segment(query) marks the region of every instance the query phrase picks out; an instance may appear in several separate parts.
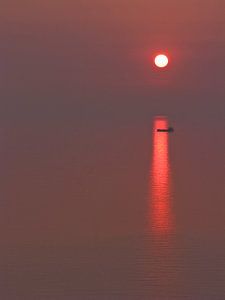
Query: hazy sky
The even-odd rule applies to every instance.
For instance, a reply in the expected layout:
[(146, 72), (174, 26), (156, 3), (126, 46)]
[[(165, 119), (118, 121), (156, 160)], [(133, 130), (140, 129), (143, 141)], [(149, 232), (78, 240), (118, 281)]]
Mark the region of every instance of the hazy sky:
[[(223, 0), (164, 0), (159, 1), (143, 0), (43, 0), (2, 0), (0, 6), (0, 91), (1, 99), (0, 110), (3, 118), (36, 118), (56, 119), (63, 114), (63, 118), (80, 116), (81, 111), (89, 111), (92, 117), (123, 111), (140, 114), (147, 112), (170, 114), (175, 112), (182, 114), (195, 111), (209, 114), (213, 112), (222, 116), (225, 110), (224, 97), (225, 59), (224, 55), (225, 41), (225, 22), (224, 18), (225, 4)], [(171, 57), (170, 69), (160, 72), (153, 69), (151, 63), (151, 56), (160, 49), (167, 50)]]

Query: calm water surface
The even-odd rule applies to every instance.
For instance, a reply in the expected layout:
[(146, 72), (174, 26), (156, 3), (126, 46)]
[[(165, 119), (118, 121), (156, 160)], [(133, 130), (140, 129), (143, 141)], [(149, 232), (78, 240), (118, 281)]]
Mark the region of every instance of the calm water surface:
[[(225, 300), (225, 155), (224, 126), (222, 121), (209, 123), (197, 118), (191, 124), (185, 120), (153, 116), (142, 122), (125, 122), (120, 126), (95, 126), (78, 130), (68, 127), (43, 130), (33, 127), (29, 128), (22, 125), (16, 128), (5, 125), (2, 131), (1, 166), (1, 217), (0, 298), (5, 300), (24, 299), (59, 300), (76, 299), (80, 300), (109, 299), (158, 299)], [(156, 128), (166, 128), (171, 124), (176, 128), (173, 134), (156, 132)]]

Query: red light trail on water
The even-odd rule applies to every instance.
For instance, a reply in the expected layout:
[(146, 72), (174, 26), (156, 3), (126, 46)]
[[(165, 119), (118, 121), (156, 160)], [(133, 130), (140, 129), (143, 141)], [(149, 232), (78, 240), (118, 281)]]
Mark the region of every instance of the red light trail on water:
[(166, 132), (157, 132), (157, 128), (164, 129), (168, 129), (168, 120), (163, 117), (161, 118), (157, 118), (154, 120), (153, 133), (153, 152), (152, 167), (150, 188), (151, 190), (151, 229), (153, 233), (157, 235), (170, 233), (173, 229), (172, 215), (171, 208), (171, 199), (170, 176), (169, 147), (169, 134)]

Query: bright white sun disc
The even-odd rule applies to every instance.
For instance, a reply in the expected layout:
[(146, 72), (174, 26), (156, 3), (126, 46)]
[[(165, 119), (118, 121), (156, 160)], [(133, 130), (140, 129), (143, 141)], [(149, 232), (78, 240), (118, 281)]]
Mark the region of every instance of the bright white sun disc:
[(168, 57), (166, 55), (160, 54), (161, 55), (157, 55), (155, 58), (155, 65), (160, 68), (163, 68), (167, 66), (169, 61), (168, 62)]

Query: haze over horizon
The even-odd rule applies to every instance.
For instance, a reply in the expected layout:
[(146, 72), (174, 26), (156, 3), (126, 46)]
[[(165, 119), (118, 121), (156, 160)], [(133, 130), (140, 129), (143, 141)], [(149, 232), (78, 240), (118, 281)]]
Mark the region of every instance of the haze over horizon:
[[(15, 1), (2, 1), (0, 15), (1, 58), (0, 63), (1, 113), (3, 118), (12, 114), (16, 117), (28, 118), (35, 113), (36, 117), (59, 118), (59, 114), (65, 119), (73, 109), (78, 113), (92, 116), (92, 121), (106, 114), (110, 118), (114, 115), (120, 115), (120, 110), (142, 118), (143, 112), (157, 114), (185, 115), (200, 114), (209, 118), (222, 118), (225, 111), (224, 98), (225, 94), (224, 81), (225, 72), (224, 67), (225, 62), (224, 51), (225, 46), (224, 15), (225, 6), (224, 1), (199, 0), (195, 1), (130, 1), (124, 0), (109, 2), (97, 0), (87, 1), (36, 1)], [(168, 51), (171, 58), (171, 64), (168, 70), (160, 73), (153, 69), (151, 58), (158, 50)]]

